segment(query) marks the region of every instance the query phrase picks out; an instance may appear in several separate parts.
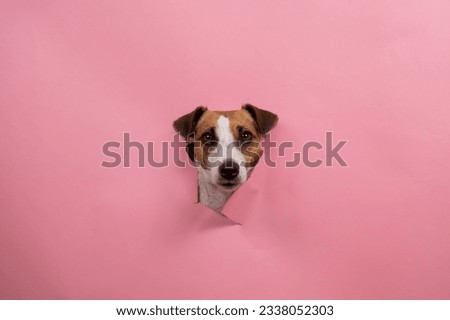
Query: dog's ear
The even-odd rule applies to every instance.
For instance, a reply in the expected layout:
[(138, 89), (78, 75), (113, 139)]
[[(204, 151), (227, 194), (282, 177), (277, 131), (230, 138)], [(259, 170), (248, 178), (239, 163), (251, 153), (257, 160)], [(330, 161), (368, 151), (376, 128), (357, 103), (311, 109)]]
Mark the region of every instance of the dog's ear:
[(263, 136), (265, 135), (272, 129), (276, 126), (278, 120), (278, 116), (273, 113), (256, 107), (250, 104), (246, 104), (241, 107), (249, 112), (252, 117), (255, 121), (258, 129)]
[(181, 117), (174, 121), (173, 126), (174, 130), (181, 133), (179, 134), (186, 139), (187, 139), (190, 134), (194, 132), (197, 123), (200, 119), (203, 114), (203, 113), (208, 109), (202, 106), (199, 106), (193, 111)]

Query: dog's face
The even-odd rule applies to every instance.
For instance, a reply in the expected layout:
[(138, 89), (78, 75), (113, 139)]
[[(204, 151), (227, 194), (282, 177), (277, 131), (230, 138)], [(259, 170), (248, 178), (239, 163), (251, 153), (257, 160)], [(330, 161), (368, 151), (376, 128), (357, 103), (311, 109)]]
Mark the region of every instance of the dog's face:
[(262, 137), (275, 126), (278, 118), (274, 113), (246, 104), (240, 110), (228, 111), (211, 111), (204, 107), (198, 107), (192, 112), (181, 117), (174, 122), (174, 128), (188, 141), (187, 150), (190, 158), (198, 166), (200, 173), (206, 181), (227, 190), (235, 190), (247, 180), (262, 154), (261, 143)]

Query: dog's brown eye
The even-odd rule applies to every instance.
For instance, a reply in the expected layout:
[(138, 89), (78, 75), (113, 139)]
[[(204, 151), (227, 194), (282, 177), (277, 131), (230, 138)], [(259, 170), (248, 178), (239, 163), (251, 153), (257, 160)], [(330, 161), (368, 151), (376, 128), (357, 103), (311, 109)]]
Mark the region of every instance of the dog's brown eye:
[(205, 142), (210, 141), (213, 139), (213, 135), (209, 132), (207, 132), (203, 134), (202, 137), (202, 138)]
[(248, 141), (252, 139), (253, 138), (252, 133), (248, 131), (245, 131), (241, 133), (241, 140), (244, 141)]

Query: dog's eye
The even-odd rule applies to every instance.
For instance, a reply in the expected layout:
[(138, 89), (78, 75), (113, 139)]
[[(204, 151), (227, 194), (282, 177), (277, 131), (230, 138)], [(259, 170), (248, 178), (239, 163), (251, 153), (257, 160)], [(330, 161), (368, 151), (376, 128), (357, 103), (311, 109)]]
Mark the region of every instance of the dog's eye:
[(212, 133), (208, 132), (204, 133), (202, 136), (202, 140), (206, 142), (211, 141), (213, 140), (213, 136)]
[(240, 137), (241, 139), (241, 141), (248, 141), (252, 140), (253, 136), (251, 132), (247, 131), (243, 131), (245, 132), (242, 132)]

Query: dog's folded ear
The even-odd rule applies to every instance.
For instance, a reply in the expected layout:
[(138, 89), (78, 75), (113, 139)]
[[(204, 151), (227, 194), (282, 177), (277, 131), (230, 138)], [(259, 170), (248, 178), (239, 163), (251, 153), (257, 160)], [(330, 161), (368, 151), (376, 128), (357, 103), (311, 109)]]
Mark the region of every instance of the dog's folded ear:
[(265, 135), (276, 126), (278, 120), (278, 116), (272, 112), (261, 109), (254, 106), (250, 104), (245, 104), (241, 108), (249, 112), (252, 117), (255, 121), (258, 129), (263, 136)]
[(173, 127), (176, 131), (180, 133), (180, 135), (187, 139), (189, 135), (193, 133), (195, 129), (197, 123), (200, 119), (203, 114), (203, 113), (208, 109), (202, 106), (199, 106), (193, 111), (181, 117), (174, 121), (173, 126)]

